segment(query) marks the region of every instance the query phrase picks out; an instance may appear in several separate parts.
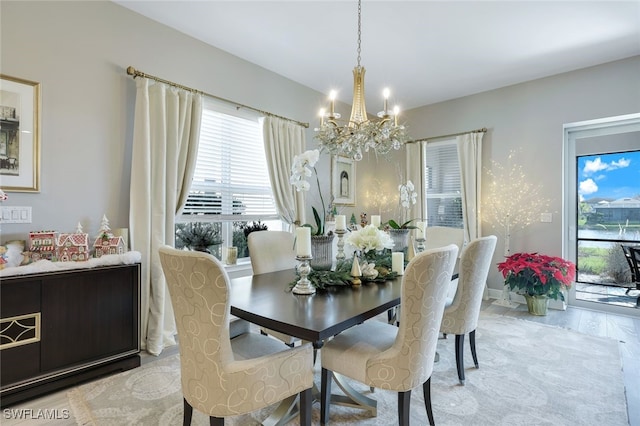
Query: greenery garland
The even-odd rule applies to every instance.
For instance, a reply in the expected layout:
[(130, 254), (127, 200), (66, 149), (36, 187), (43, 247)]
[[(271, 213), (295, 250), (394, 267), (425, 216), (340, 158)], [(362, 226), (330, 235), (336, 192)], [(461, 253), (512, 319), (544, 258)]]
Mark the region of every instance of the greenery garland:
[[(352, 286), (352, 278), (351, 273), (352, 259), (337, 262), (336, 269), (332, 271), (312, 270), (307, 277), (313, 286), (317, 289), (325, 289), (332, 286)], [(377, 277), (373, 279), (364, 277), (360, 277), (363, 282), (382, 282), (394, 279), (399, 275), (395, 272), (391, 271), (391, 254), (390, 250), (386, 250), (381, 253), (370, 252), (365, 254), (365, 260), (370, 263), (374, 262), (379, 273)], [(296, 285), (300, 275), (296, 272), (296, 280), (289, 283), (289, 289), (291, 289)]]

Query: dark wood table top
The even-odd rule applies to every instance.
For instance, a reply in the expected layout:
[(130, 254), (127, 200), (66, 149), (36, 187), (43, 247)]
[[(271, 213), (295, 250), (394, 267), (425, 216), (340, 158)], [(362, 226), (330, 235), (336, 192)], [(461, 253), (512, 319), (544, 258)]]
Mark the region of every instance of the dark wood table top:
[(231, 279), (231, 314), (261, 326), (312, 342), (316, 348), (321, 347), (324, 340), (366, 320), (385, 312), (400, 303), (401, 278), (378, 283), (364, 283), (358, 287), (348, 287), (338, 286), (330, 287), (326, 290), (318, 290), (314, 295), (296, 295), (290, 291), (289, 284), (296, 279), (295, 271), (291, 269), (269, 273)]

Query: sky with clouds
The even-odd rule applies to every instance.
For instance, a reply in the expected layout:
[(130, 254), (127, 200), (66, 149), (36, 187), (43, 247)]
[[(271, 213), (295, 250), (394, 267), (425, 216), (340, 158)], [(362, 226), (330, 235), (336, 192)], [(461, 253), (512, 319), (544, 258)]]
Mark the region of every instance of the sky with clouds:
[(640, 151), (578, 157), (578, 189), (581, 199), (600, 198), (617, 199), (627, 197), (640, 197)]

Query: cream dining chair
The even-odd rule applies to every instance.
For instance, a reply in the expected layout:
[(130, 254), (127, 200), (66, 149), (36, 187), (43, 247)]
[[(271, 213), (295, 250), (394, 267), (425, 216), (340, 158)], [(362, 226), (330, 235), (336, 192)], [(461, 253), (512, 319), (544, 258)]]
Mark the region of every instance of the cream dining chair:
[(330, 340), (322, 347), (321, 408), (321, 425), (328, 424), (333, 372), (338, 373), (369, 386), (398, 392), (398, 409), (399, 425), (409, 425), (411, 391), (419, 385), (423, 387), (425, 405), (430, 425), (434, 424), (430, 392), (431, 377), (447, 291), (457, 257), (458, 248), (452, 244), (447, 246), (419, 253), (408, 264), (402, 279), (400, 323), (398, 327), (380, 321), (370, 320), (342, 332)]
[(460, 259), (458, 284), (456, 292), (453, 298), (447, 300), (440, 329), (446, 338), (446, 334), (455, 334), (455, 353), (457, 370), (460, 384), (464, 385), (465, 381), (463, 353), (465, 333), (469, 335), (470, 347), (475, 366), (479, 368), (476, 351), (475, 336), (486, 281), (498, 238), (493, 235), (472, 240), (464, 249)]
[[(252, 268), (254, 274), (262, 274), (281, 270), (292, 269), (297, 266), (296, 254), (294, 246), (295, 237), (293, 233), (282, 231), (259, 231), (248, 234), (247, 240)], [(296, 342), (300, 340), (286, 334), (264, 328), (261, 328), (261, 332), (277, 338), (292, 347)]]
[(256, 411), (295, 395), (300, 394), (300, 425), (311, 425), (312, 387), (313, 383), (312, 348), (309, 344), (293, 348), (288, 348), (275, 340), (257, 333), (247, 333), (233, 339), (229, 335), (230, 304), (229, 295), (229, 279), (222, 264), (213, 256), (200, 252), (178, 250), (165, 245), (159, 249), (160, 259), (172, 302), (178, 332), (181, 369), (181, 382), (184, 400), (184, 425), (190, 425), (193, 408), (210, 416), (210, 425), (224, 426), (224, 418)]

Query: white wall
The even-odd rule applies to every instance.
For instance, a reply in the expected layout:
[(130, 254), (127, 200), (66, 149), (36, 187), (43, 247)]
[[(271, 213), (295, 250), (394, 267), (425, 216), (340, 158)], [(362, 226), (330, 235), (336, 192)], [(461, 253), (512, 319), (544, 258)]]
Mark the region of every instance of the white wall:
[[(563, 124), (606, 117), (640, 112), (640, 56), (503, 88), (412, 110), (407, 113), (410, 132), (414, 139), (443, 135), (485, 127), (489, 129), (484, 138), (483, 153), (483, 168), (491, 168), (491, 159), (503, 163), (511, 149), (517, 150), (519, 163), (528, 179), (541, 185), (544, 193), (551, 201), (552, 223), (536, 223), (512, 235), (510, 241), (511, 252), (528, 251), (537, 251), (552, 255), (562, 255), (562, 185), (563, 181), (562, 158)], [(490, 270), (489, 286), (495, 289), (502, 288), (503, 280), (495, 267)], [(501, 262), (504, 251), (503, 239), (500, 237), (493, 263)], [(483, 223), (483, 235), (499, 232), (489, 223)], [(485, 171), (483, 175), (485, 184), (488, 180)], [(487, 187), (483, 184), (483, 192), (487, 194)]]
[[(324, 95), (177, 32), (110, 2), (102, 1), (68, 2), (0, 2), (1, 21), (1, 72), (6, 75), (39, 82), (42, 90), (41, 130), (41, 193), (10, 193), (3, 206), (33, 206), (33, 224), (5, 224), (0, 231), (2, 241), (27, 238), (29, 231), (47, 229), (70, 233), (80, 221), (85, 231), (93, 235), (97, 232), (103, 214), (107, 215), (112, 229), (128, 226), (129, 188), (135, 82), (124, 70), (130, 65), (144, 72), (250, 106), (304, 122), (313, 120), (325, 99)], [(307, 138), (308, 145), (312, 145), (313, 127), (317, 123), (311, 123)]]

